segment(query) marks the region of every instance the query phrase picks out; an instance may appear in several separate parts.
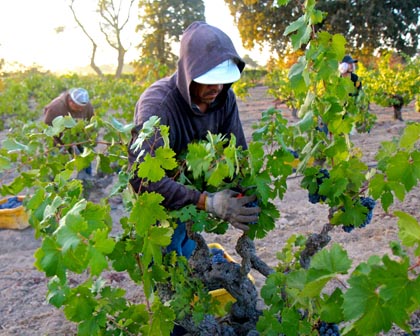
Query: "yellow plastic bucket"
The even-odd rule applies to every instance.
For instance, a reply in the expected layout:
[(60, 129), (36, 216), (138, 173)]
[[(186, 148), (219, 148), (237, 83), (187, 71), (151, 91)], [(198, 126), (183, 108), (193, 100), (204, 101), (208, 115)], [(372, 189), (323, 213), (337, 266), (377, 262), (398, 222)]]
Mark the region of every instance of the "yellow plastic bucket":
[[(21, 230), (29, 227), (28, 216), (23, 206), (20, 206), (15, 208), (9, 209), (0, 209), (0, 229), (16, 229)], [(7, 202), (8, 198), (0, 199), (0, 204), (3, 204)], [(25, 196), (18, 196), (18, 201), (22, 202)]]

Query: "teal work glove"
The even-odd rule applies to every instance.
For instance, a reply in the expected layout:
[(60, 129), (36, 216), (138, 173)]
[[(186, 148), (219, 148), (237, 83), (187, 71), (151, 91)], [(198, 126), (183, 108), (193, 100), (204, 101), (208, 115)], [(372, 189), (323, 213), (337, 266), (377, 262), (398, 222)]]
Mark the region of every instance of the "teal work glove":
[(208, 193), (205, 202), (205, 210), (215, 216), (230, 223), (235, 227), (244, 231), (250, 230), (249, 229), (248, 225), (258, 221), (258, 215), (261, 211), (259, 207), (248, 207), (245, 205), (256, 200), (256, 195), (247, 196), (243, 196), (239, 193), (231, 190), (224, 190), (216, 193)]

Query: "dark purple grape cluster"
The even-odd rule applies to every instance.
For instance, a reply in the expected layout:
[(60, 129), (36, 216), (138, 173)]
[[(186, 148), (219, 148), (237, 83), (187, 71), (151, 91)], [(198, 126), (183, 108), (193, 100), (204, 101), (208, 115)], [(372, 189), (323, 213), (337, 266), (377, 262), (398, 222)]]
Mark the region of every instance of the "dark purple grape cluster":
[(8, 198), (6, 202), (2, 204), (0, 204), (0, 209), (11, 209), (16, 208), (22, 205), (22, 203), (23, 202), (19, 201), (18, 197), (14, 196), (16, 197), (12, 197)]
[(330, 176), (328, 170), (327, 170), (323, 168), (319, 171), (320, 176), (316, 178), (317, 186), (318, 186), (316, 190), (313, 194), (309, 193), (308, 196), (309, 201), (313, 204), (319, 203), (320, 201), (324, 201), (326, 200), (326, 196), (322, 195), (319, 195), (319, 187), (326, 178), (327, 180)]
[(224, 255), (224, 251), (221, 249), (216, 248), (212, 248), (211, 247), (210, 252), (212, 259), (212, 263), (226, 263), (229, 261), (225, 259)]
[[(369, 224), (371, 222), (373, 215), (373, 209), (374, 209), (376, 205), (376, 201), (373, 199), (369, 197), (360, 197), (360, 203), (369, 210), (364, 221), (359, 227), (362, 228)], [(356, 227), (353, 225), (343, 225), (343, 230), (348, 233), (352, 231)]]
[(332, 323), (321, 322), (317, 328), (320, 336), (328, 335), (329, 336), (340, 336), (339, 329), (337, 325)]
[(299, 156), (298, 154), (295, 150), (291, 149), (288, 149), (288, 150), (294, 157), (296, 160)]

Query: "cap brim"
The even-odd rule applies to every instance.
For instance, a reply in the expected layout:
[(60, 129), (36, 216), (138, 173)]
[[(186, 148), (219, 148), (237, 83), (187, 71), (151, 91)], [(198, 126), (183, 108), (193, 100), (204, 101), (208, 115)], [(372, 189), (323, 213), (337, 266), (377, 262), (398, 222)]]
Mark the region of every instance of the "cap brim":
[(210, 70), (204, 74), (194, 79), (195, 82), (208, 85), (232, 83), (240, 79), (241, 74), (237, 65), (233, 60), (227, 60), (218, 65)]

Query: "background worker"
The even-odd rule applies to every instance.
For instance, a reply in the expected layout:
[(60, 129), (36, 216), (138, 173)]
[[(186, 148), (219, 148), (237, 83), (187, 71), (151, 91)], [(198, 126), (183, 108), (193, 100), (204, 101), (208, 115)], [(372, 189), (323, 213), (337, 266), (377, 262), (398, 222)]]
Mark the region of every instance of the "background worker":
[[(50, 102), (44, 109), (44, 122), (48, 125), (52, 125), (52, 121), (59, 116), (70, 116), (75, 119), (79, 119), (90, 120), (94, 114), (94, 109), (90, 101), (88, 91), (83, 88), (73, 88), (64, 92)], [(69, 147), (69, 153), (79, 154), (83, 151), (83, 147), (80, 145)], [(58, 146), (65, 146), (60, 136), (58, 136), (54, 138), (54, 143)], [(92, 175), (92, 170), (90, 166), (84, 170), (88, 175)]]
[(350, 78), (354, 85), (356, 89), (356, 93), (350, 93), (350, 96), (357, 96), (362, 87), (362, 84), (359, 78), (354, 72), (356, 70), (356, 66), (355, 64), (359, 61), (354, 59), (350, 56), (346, 54), (342, 60), (339, 65), (339, 71), (341, 75), (341, 77), (350, 77)]

